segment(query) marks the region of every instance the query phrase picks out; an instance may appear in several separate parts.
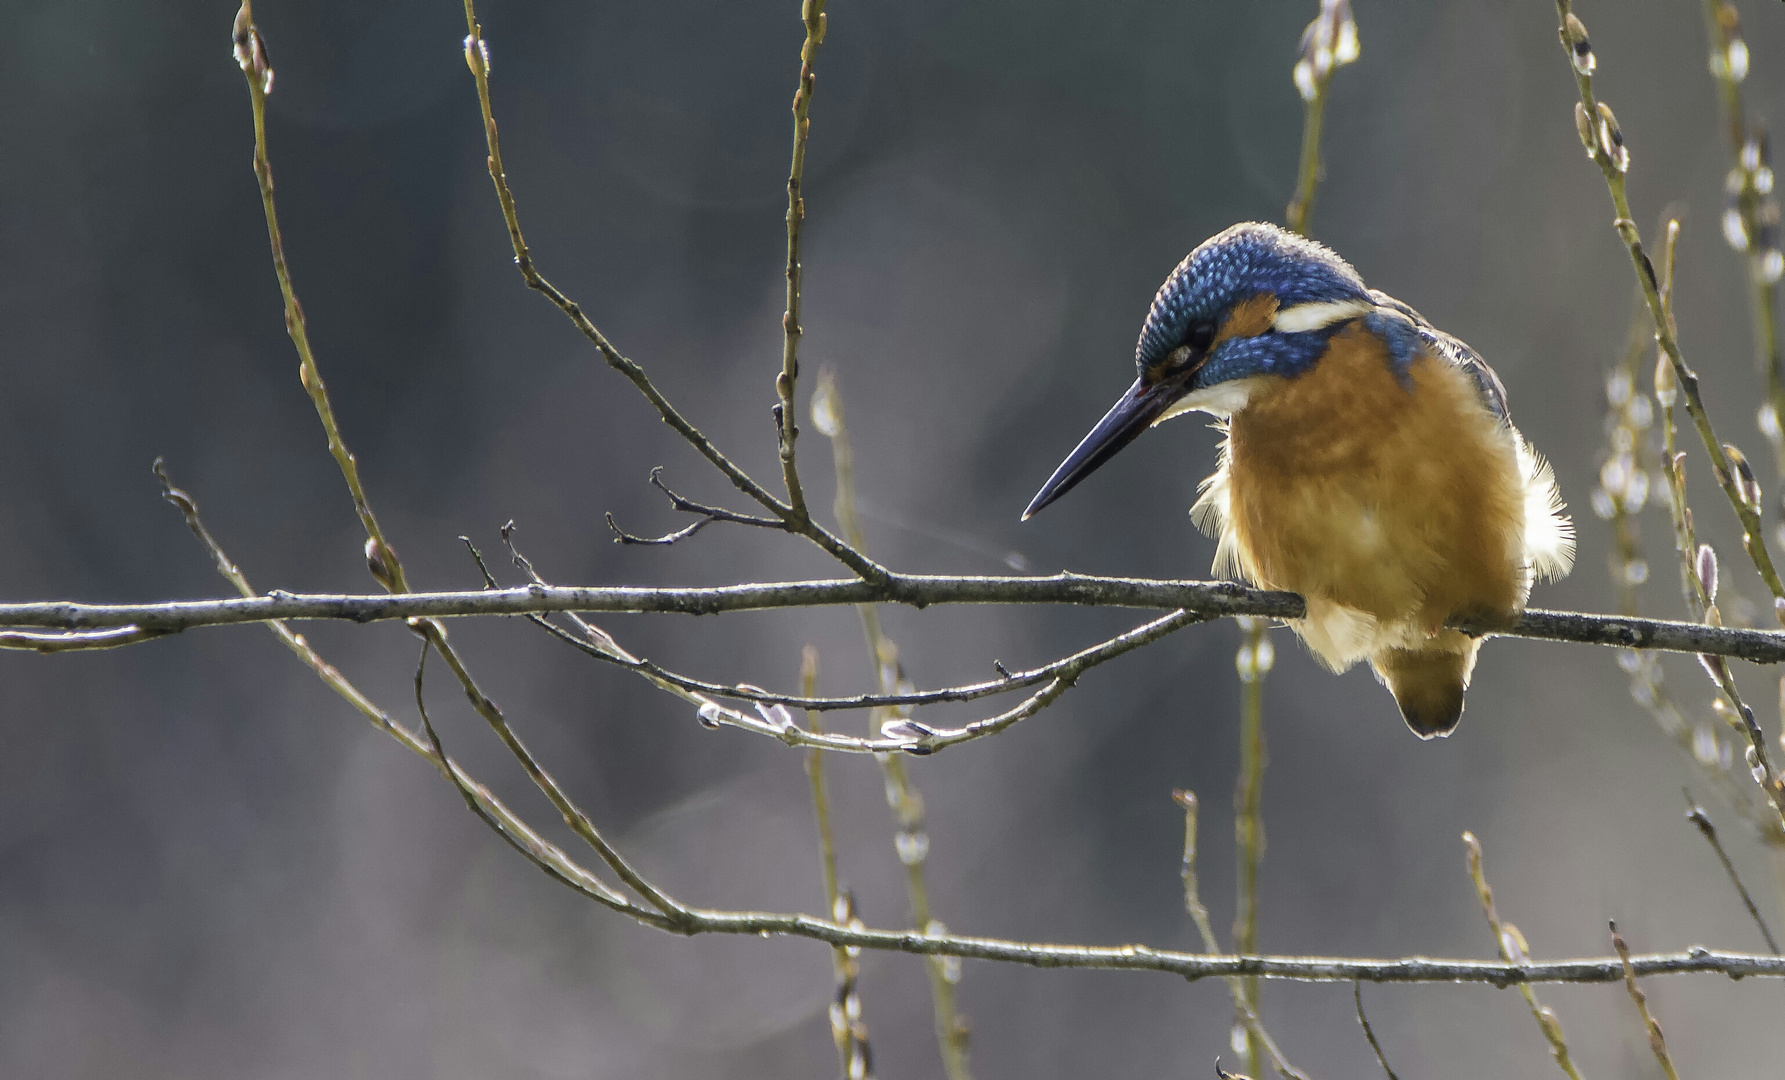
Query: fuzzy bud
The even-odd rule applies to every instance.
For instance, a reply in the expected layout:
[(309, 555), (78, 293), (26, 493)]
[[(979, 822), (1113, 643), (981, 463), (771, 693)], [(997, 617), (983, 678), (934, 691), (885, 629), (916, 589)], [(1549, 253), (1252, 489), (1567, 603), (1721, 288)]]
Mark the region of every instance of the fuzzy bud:
[(1594, 133), (1592, 121), (1585, 107), (1581, 102), (1577, 101), (1574, 107), (1574, 113), (1577, 129), (1577, 133), (1588, 156), (1593, 157), (1595, 153), (1597, 140)]
[(1698, 549), (1694, 563), (1694, 572), (1706, 597), (1707, 603), (1714, 604), (1717, 596), (1718, 588), (1718, 561), (1714, 549), (1708, 544), (1702, 544)]
[(1738, 494), (1745, 506), (1759, 514), (1761, 506), (1762, 492), (1750, 463), (1738, 448), (1731, 444), (1724, 444), (1724, 450), (1735, 471), (1734, 479)]
[(1585, 76), (1592, 76), (1596, 67), (1596, 58), (1590, 45), (1584, 25), (1578, 17), (1571, 12), (1567, 15), (1561, 30), (1561, 35), (1563, 42), (1569, 50), (1572, 64), (1578, 73)]
[(1655, 397), (1664, 408), (1672, 408), (1677, 400), (1677, 385), (1670, 358), (1663, 351), (1658, 357), (1654, 375)]
[(270, 95), (273, 89), (274, 75), (264, 40), (253, 22), (250, 4), (243, 2), (235, 18), (232, 32), (234, 57), (243, 71), (259, 89), (263, 96)]
[(396, 589), (392, 567), (393, 557), (390, 549), (376, 537), (369, 537), (364, 548), (364, 552), (369, 572), (382, 585), (389, 589)]
[(1629, 165), (1629, 155), (1621, 130), (1611, 109), (1605, 102), (1598, 102), (1599, 120), (1598, 131), (1600, 147), (1609, 160), (1612, 167), (1619, 173), (1627, 172)]
[(490, 53), (487, 41), (480, 37), (468, 34), (463, 40), (464, 57), (468, 67), (474, 76), (481, 74), (487, 78), (490, 71)]

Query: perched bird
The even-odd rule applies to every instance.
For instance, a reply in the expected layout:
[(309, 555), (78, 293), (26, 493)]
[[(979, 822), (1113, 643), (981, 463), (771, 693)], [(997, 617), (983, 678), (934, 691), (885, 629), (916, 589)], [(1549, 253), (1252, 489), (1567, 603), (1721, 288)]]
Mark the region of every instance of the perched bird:
[(1412, 308), (1365, 285), (1355, 270), (1328, 248), (1268, 224), (1243, 222), (1211, 238), (1187, 256), (1159, 289), (1138, 340), (1136, 381), (1050, 477), (1023, 514), (1025, 520), (1068, 491), (1152, 425), (1194, 409), (1215, 415), (1225, 435), (1214, 474), (1205, 479), (1192, 512), (1198, 525), (1218, 540), (1214, 572), (1304, 596), (1308, 614), (1290, 624), (1319, 660), (1338, 672), (1365, 658), (1393, 695), (1408, 726), (1423, 739), (1450, 734), (1459, 720), (1480, 641), (1445, 625), (1463, 617), (1488, 627), (1512, 624), (1524, 606), (1535, 577), (1560, 578), (1573, 564), (1574, 534), (1549, 467), (1511, 424), (1500, 379), (1468, 345), (1435, 329)]

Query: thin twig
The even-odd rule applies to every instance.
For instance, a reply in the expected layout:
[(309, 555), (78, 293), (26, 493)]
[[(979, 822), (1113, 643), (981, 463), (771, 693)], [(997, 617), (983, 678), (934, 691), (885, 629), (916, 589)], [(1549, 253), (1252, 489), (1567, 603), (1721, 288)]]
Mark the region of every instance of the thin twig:
[[(409, 590), (401, 562), (383, 534), (369, 504), (353, 454), (346, 448), (308, 339), (302, 311), (286, 265), (274, 199), (273, 181), (266, 147), (265, 100), (272, 87), (272, 72), (248, 0), (244, 0), (235, 22), (236, 55), (249, 88), (255, 131), (254, 169), (261, 192), (276, 275), (285, 304), (287, 329), (300, 356), (300, 377), (323, 426), (329, 446), (351, 494), (367, 538), (365, 551), (370, 573), (392, 594)], [(512, 734), (494, 703), (483, 695), (455, 651), (447, 644), (445, 627), (436, 620), (411, 618), (408, 625), (426, 638), (459, 679), (470, 699), (581, 837), (594, 848), (623, 881), (660, 912), (670, 925), (674, 925), (680, 907), (645, 881), (599, 836), (592, 824), (563, 795)], [(469, 799), (467, 785), (448, 768), (448, 775)], [(478, 816), (512, 840), (493, 818), (480, 812)], [(444, 755), (431, 745), (437, 757), (445, 764)], [(602, 900), (612, 905), (612, 891)]]
[(1741, 880), (1735, 866), (1722, 845), (1714, 825), (1705, 810), (1692, 800), (1690, 794), (1686, 793), (1688, 806), (1687, 819), (1693, 824), (1712, 847), (1769, 949), (1775, 955), (1780, 955), (1781, 951), (1779, 946), (1752, 897)]
[[(1709, 625), (1720, 626), (1723, 620), (1716, 602), (1717, 592), (1715, 551), (1697, 543), (1692, 514), (1686, 503), (1684, 455), (1674, 452), (1674, 403), (1677, 397), (1675, 366), (1663, 356), (1656, 369), (1656, 393), (1663, 406), (1663, 435), (1670, 503), (1684, 598), (1689, 611)], [(1778, 837), (1785, 832), (1785, 780), (1772, 770), (1766, 749), (1766, 741), (1752, 710), (1743, 702), (1726, 657), (1700, 653), (1699, 662), (1721, 692), (1730, 709), (1723, 709), (1723, 700), (1712, 703), (1748, 741), (1747, 760), (1756, 783), (1773, 807), (1773, 814), (1762, 830), (1764, 836)], [(1676, 246), (1680, 230), (1678, 220), (1670, 220), (1666, 229), (1659, 299), (1663, 322), (1671, 327), (1674, 321), (1672, 306)], [(1722, 449), (1740, 472), (1745, 501), (1759, 506), (1748, 464), (1733, 446)]]
[(309, 340), (303, 309), (297, 297), (285, 257), (274, 195), (274, 184), (267, 148), (265, 102), (273, 84), (273, 73), (252, 14), (250, 0), (244, 0), (235, 21), (236, 56), (243, 71), (251, 99), (255, 144), (253, 167), (260, 190), (275, 273), (284, 305), (286, 328), (300, 359), (300, 381), (310, 398), (324, 430), (328, 448), (342, 474), (367, 537), (366, 550), (367, 564), (374, 577), (392, 593), (408, 592), (403, 568), (371, 509), (355, 460), (344, 441)]
[[(858, 950), (834, 946), (832, 954), (836, 991), (829, 1018), (840, 1064), (842, 1080), (864, 1080), (872, 1075), (871, 1054), (860, 1001)], [(806, 764), (814, 810), (827, 908), (836, 922), (843, 925), (860, 925), (852, 895), (841, 890), (821, 751), (814, 749), (808, 754)], [(807, 644), (802, 653), (801, 684), (806, 697), (815, 693), (819, 660), (816, 648)], [(807, 724), (815, 732), (822, 732), (822, 714), (808, 709)]]
[[(1241, 619), (1241, 644), (1235, 661), (1241, 682), (1240, 767), (1234, 796), (1236, 855), (1236, 904), (1234, 922), (1234, 948), (1243, 955), (1258, 952), (1258, 891), (1259, 875), (1266, 844), (1262, 807), (1263, 778), (1267, 763), (1262, 702), (1262, 680), (1271, 667), (1272, 647), (1267, 636), (1268, 620)], [(1254, 1073), (1260, 1072), (1265, 1049), (1261, 1038), (1248, 1027), (1247, 1048), (1248, 1068)], [(1259, 981), (1251, 976), (1240, 983), (1244, 1009), (1256, 1013), (1260, 1008)]]
[(713, 522), (726, 522), (773, 529), (786, 532), (791, 530), (785, 521), (778, 518), (768, 518), (734, 512), (721, 507), (704, 504), (685, 498), (668, 487), (661, 479), (662, 465), (651, 469), (649, 482), (670, 499), (673, 509), (700, 515), (702, 519), (684, 528), (656, 538), (647, 538), (627, 533), (618, 526), (611, 512), (606, 514), (606, 521), (617, 543), (636, 545), (652, 545), (667, 546), (693, 535)]
[[(927, 933), (946, 933), (944, 924), (932, 915), (925, 871), (930, 841), (925, 825), (924, 802), (901, 755), (886, 754), (879, 757), (886, 780), (887, 800), (896, 822), (895, 850), (906, 871), (907, 891), (915, 926)], [(831, 441), (836, 487), (833, 510), (842, 533), (854, 550), (866, 552), (866, 543), (856, 515), (852, 450), (844, 420), (843, 404), (832, 371), (822, 371), (811, 402), (814, 426)], [(909, 720), (906, 710), (876, 708), (867, 715), (871, 734), (895, 733), (907, 751), (926, 754), (941, 748), (942, 741), (963, 738), (974, 727), (986, 734), (998, 732), (1051, 704), (1072, 685), (1077, 673), (1061, 672), (1040, 691), (1006, 713), (951, 732), (941, 732)], [(969, 1028), (955, 1001), (960, 968), (937, 960), (928, 965), (936, 1034), (948, 1080), (970, 1080), (968, 1061)], [(878, 610), (871, 602), (857, 605), (867, 650), (883, 695), (906, 692), (896, 644), (884, 633)]]
[(1626, 943), (1617, 930), (1613, 920), (1609, 925), (1614, 948), (1622, 963), (1627, 991), (1639, 1011), (1651, 1049), (1667, 1080), (1679, 1080), (1679, 1076), (1666, 1046), (1661, 1026), (1649, 1010), (1646, 997), (1638, 984), (1636, 975), (1629, 962), (1630, 953)]
[[(485, 790), (455, 769), (445, 773), (475, 816), (517, 851), (553, 876), (563, 880), (556, 867), (522, 837), (515, 834), (504, 821), (486, 807)], [(424, 680), (427, 659), (434, 646), (424, 635), (414, 678), (414, 694), (423, 729), (434, 756), (441, 761), (450, 760), (427, 711), (424, 692)], [(600, 899), (608, 906), (635, 916), (655, 917), (656, 913), (635, 905), (602, 883)]]
[[(689, 907), (686, 921), (673, 928), (678, 934), (726, 934), (803, 937), (831, 944), (920, 955), (1013, 963), (1048, 969), (1140, 970), (1161, 972), (1188, 979), (1221, 978), (1255, 974), (1267, 979), (1304, 982), (1438, 983), (1467, 982), (1500, 987), (1539, 983), (1618, 983), (1624, 975), (1617, 956), (1523, 963), (1417, 957), (1382, 959), (1272, 955), (1241, 956), (1178, 952), (1137, 944), (1097, 946), (1028, 942), (906, 930), (855, 929), (805, 914), (719, 911)], [(1697, 973), (1741, 977), (1785, 977), (1785, 958), (1696, 948), (1676, 953), (1632, 955), (1631, 965), (1639, 976)]]
[[(1594, 510), (1611, 521), (1614, 539), (1609, 568), (1622, 615), (1638, 616), (1637, 587), (1648, 578), (1649, 567), (1641, 546), (1637, 514), (1652, 501), (1647, 443), (1656, 412), (1641, 383), (1643, 356), (1653, 341), (1652, 325), (1639, 292), (1627, 345), (1620, 362), (1607, 378), (1608, 444), (1599, 472), (1601, 482), (1592, 495)], [(1617, 659), (1630, 678), (1632, 696), (1721, 795), (1770, 842), (1785, 842), (1785, 827), (1762, 792), (1732, 774), (1726, 746), (1704, 721), (1690, 722), (1667, 690), (1660, 662), (1654, 656), (1625, 651)], [(1703, 620), (1706, 605), (1694, 566), (1697, 547), (1685, 498), (1683, 470), (1676, 467), (1674, 412), (1678, 391), (1664, 353), (1655, 367), (1655, 401), (1659, 401), (1663, 444), (1662, 472), (1676, 555), (1675, 562), (1687, 611)], [(1669, 217), (1662, 228), (1661, 293), (1664, 310), (1671, 320), (1675, 260), (1680, 222)]]
[[(807, 756), (806, 767), (810, 784), (820, 848), (821, 866), (827, 909), (835, 911), (840, 895), (840, 889), (835, 847), (829, 813), (829, 803), (823, 772), (823, 754), (815, 749)], [(803, 650), (800, 676), (803, 689), (809, 697), (816, 688), (819, 660), (818, 650), (808, 644)], [(813, 710), (807, 710), (807, 725), (814, 733), (822, 733), (822, 714)]]
[[(427, 762), (476, 803), (478, 815), (519, 852), (549, 876), (593, 900), (651, 925), (662, 925), (657, 913), (629, 902), (534, 831), (494, 795), (436, 747), (403, 726), (363, 694), (284, 622), (272, 621), (267, 627), (326, 684), (380, 730)], [(251, 584), (204, 525), (192, 496), (171, 483), (162, 460), (156, 459), (154, 471), (161, 482), (164, 498), (180, 511), (191, 531), (210, 555), (218, 572), (246, 597), (255, 594)]]
[(789, 531), (805, 537), (868, 581), (882, 581), (888, 572), (812, 520), (809, 514), (782, 502), (733, 462), (667, 400), (638, 363), (619, 352), (577, 304), (540, 275), (522, 233), (514, 200), (502, 162), (499, 138), (490, 96), (488, 46), (476, 17), (474, 0), (463, 0), (468, 31), (464, 53), (475, 80), (488, 151), (487, 163), (509, 235), (516, 264), (527, 286), (549, 299), (595, 347), (607, 364), (628, 379), (656, 410), (661, 418), (738, 489), (788, 524)]
[(1356, 1015), (1364, 1034), (1388, 1080), (1398, 1080), (1398, 1077), (1387, 1062), (1379, 1042), (1365, 1013), (1361, 997), (1361, 983), (1354, 980), (1353, 984)]
[(784, 332), (783, 367), (776, 380), (778, 403), (775, 410), (779, 456), (791, 513), (803, 517), (808, 513), (797, 470), (795, 444), (798, 435), (795, 396), (799, 367), (799, 347), (803, 332), (800, 320), (802, 275), (801, 241), (805, 212), (803, 182), (810, 123), (809, 112), (815, 84), (814, 59), (827, 30), (826, 0), (803, 0), (801, 17), (807, 34), (801, 49), (799, 79), (792, 106), (794, 125), (790, 170), (787, 184), (788, 206), (786, 217), (786, 306), (783, 322)]
[(709, 525), (719, 520), (715, 517), (704, 517), (685, 527), (657, 537), (644, 537), (627, 533), (618, 526), (611, 512), (606, 512), (605, 517), (608, 527), (614, 534), (614, 542), (627, 545), (668, 546), (693, 536)]
[(1710, 457), (1715, 476), (1744, 530), (1744, 547), (1774, 599), (1785, 600), (1785, 588), (1767, 550), (1756, 501), (1751, 500), (1741, 486), (1724, 444), (1719, 440), (1704, 409), (1695, 372), (1687, 365), (1679, 346), (1673, 320), (1663, 304), (1660, 280), (1643, 246), (1628, 203), (1625, 178), (1630, 156), (1612, 110), (1594, 97), (1593, 78), (1596, 62), (1580, 20), (1571, 12), (1571, 0), (1556, 0), (1562, 43), (1574, 70), (1580, 101), (1576, 116), (1585, 147), (1604, 177), (1617, 215), (1614, 225), (1629, 254), (1653, 322), (1658, 343), (1665, 352), (1684, 396), (1687, 410)]
[[(1265, 978), (1305, 981), (1474, 982), (1503, 986), (1526, 982), (1612, 982), (1622, 977), (1622, 962), (1608, 957), (1521, 965), (1412, 957), (1394, 960), (1276, 956), (1242, 957), (1181, 953), (1135, 945), (1109, 946), (1050, 945), (907, 931), (874, 930), (800, 915), (686, 909), (689, 921), (675, 929), (684, 933), (780, 934), (821, 940), (831, 945), (1027, 964), (1031, 966), (1160, 971), (1192, 979), (1255, 973)], [(502, 835), (556, 880), (643, 923), (663, 928), (668, 924), (658, 912), (619, 901), (613, 892), (511, 813), (493, 794), (370, 701), (281, 622), (269, 627), (335, 690), (375, 725), (474, 794), (480, 806), (500, 822)], [(1682, 953), (1635, 956), (1630, 961), (1638, 975), (1698, 973), (1785, 978), (1785, 958), (1695, 949)], [(189, 496), (170, 486), (168, 497), (181, 511), (222, 572), (242, 592), (252, 594), (251, 585), (205, 529)]]
[[(860, 738), (804, 729), (796, 725), (775, 697), (750, 685), (734, 688), (757, 703), (758, 717), (724, 706), (702, 691), (696, 681), (682, 679), (628, 652), (612, 635), (575, 614), (568, 615), (581, 634), (573, 634), (540, 615), (528, 613), (527, 618), (553, 636), (592, 657), (633, 670), (663, 690), (695, 706), (700, 722), (710, 727), (728, 726), (774, 737), (789, 746), (854, 753), (927, 755), (957, 744), (1000, 733), (1048, 707), (1071, 687), (1084, 669), (1108, 657), (1109, 650), (1090, 650), (1056, 668), (1043, 688), (1005, 712), (954, 728), (933, 728), (907, 720), (880, 738)], [(1160, 636), (1174, 628), (1171, 615), (1124, 635), (1128, 649), (1145, 643), (1139, 639)], [(546, 583), (512, 544), (512, 523), (502, 531), (516, 562), (540, 586)], [(496, 583), (475, 546), (462, 537), (491, 589)]]
[[(1502, 922), (1495, 907), (1492, 891), (1485, 878), (1480, 844), (1472, 833), (1465, 832), (1462, 837), (1466, 845), (1468, 869), (1487, 920), (1494, 934), (1497, 948), (1502, 958), (1510, 963), (1524, 964), (1529, 962), (1528, 951), (1524, 938), (1515, 925)], [(1540, 1029), (1550, 1045), (1552, 1055), (1558, 1066), (1572, 1080), (1581, 1080), (1581, 1076), (1571, 1059), (1559, 1019), (1552, 1008), (1541, 1005), (1528, 983), (1520, 983), (1519, 989)], [(1627, 960), (1620, 963), (1620, 974), (1629, 969)]]
[[(1655, 325), (1657, 342), (1666, 354), (1689, 413), (1711, 459), (1715, 476), (1743, 528), (1743, 546), (1775, 600), (1775, 611), (1785, 621), (1785, 588), (1767, 551), (1756, 487), (1745, 472), (1745, 463), (1716, 437), (1700, 398), (1697, 376), (1685, 361), (1679, 347), (1671, 312), (1663, 299), (1653, 265), (1643, 251), (1638, 230), (1632, 220), (1624, 188), (1629, 156), (1611, 109), (1595, 99), (1591, 79), (1596, 63), (1581, 22), (1571, 13), (1571, 0), (1557, 0), (1561, 36), (1575, 73), (1580, 99), (1578, 114), (1583, 140), (1594, 135), (1588, 148), (1605, 179), (1617, 213), (1616, 228), (1627, 247)], [(1785, 779), (1771, 766), (1766, 741), (1750, 711), (1742, 710), (1752, 769), (1785, 826)]]
[(810, 711), (915, 707), (944, 703), (973, 701), (1048, 682), (1064, 674), (1076, 675), (1195, 623), (1206, 621), (1205, 617), (1181, 611), (1151, 621), (1091, 647), (1033, 669), (1011, 672), (997, 680), (938, 689), (889, 694), (860, 694), (843, 697), (814, 697), (771, 692), (746, 684), (721, 684), (682, 675), (643, 659), (626, 660), (603, 650), (590, 651), (577, 642), (570, 643), (606, 662), (610, 662), (697, 693), (769, 705), (778, 704)]
[[(1217, 954), (1220, 950), (1207, 909), (1200, 899), (1196, 865), (1199, 804), (1194, 792), (1181, 789), (1173, 791), (1173, 799), (1185, 812), (1185, 842), (1181, 869), (1186, 909), (1209, 954)], [(1251, 1003), (1256, 998), (1246, 990), (1246, 979), (1228, 978), (1227, 983), (1239, 1021), (1246, 1029), (1249, 1041), (1255, 1040), (1263, 1054), (1269, 1058), (1274, 1068), (1288, 1080), (1308, 1080), (1307, 1075), (1291, 1065), (1263, 1026)]]
[(1727, 0), (1701, 0), (1710, 48), (1710, 70), (1719, 85), (1731, 167), (1727, 189), (1731, 204), (1725, 213), (1725, 237), (1744, 256), (1750, 284), (1749, 297), (1753, 320), (1757, 365), (1765, 377), (1767, 401), (1758, 426), (1773, 450), (1778, 475), (1785, 476), (1785, 434), (1781, 430), (1781, 418), (1785, 418), (1785, 361), (1778, 328), (1777, 287), (1785, 261), (1780, 252), (1778, 205), (1773, 197), (1765, 131), (1748, 128), (1741, 89), (1752, 54), (1741, 37), (1738, 12)]
[(414, 627), (439, 653), (457, 679), (474, 709), (484, 719), (571, 828), (609, 867), (630, 888), (663, 915), (672, 929), (679, 929), (686, 909), (646, 879), (603, 837), (590, 819), (567, 795), (529, 752), (508, 723), (501, 709), (479, 687), (454, 650), (447, 647), (445, 628), (432, 620), (421, 620)]
[(1305, 115), (1296, 190), (1286, 210), (1286, 223), (1292, 231), (1305, 235), (1316, 189), (1322, 173), (1319, 153), (1325, 102), (1333, 74), (1339, 66), (1353, 62), (1358, 56), (1358, 38), (1349, 0), (1321, 0), (1321, 11), (1304, 31), (1293, 71), (1295, 82), (1304, 102)]

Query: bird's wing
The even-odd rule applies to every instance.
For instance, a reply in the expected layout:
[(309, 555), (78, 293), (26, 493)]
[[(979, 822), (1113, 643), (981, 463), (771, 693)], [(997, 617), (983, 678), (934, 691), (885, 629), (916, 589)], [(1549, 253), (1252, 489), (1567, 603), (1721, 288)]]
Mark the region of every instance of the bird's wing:
[(1371, 290), (1371, 296), (1377, 305), (1400, 313), (1411, 321), (1423, 342), (1437, 355), (1461, 369), (1470, 376), (1476, 387), (1484, 407), (1503, 422), (1510, 423), (1505, 389), (1497, 375), (1481, 356), (1464, 342), (1435, 328), (1410, 306), (1378, 290)]

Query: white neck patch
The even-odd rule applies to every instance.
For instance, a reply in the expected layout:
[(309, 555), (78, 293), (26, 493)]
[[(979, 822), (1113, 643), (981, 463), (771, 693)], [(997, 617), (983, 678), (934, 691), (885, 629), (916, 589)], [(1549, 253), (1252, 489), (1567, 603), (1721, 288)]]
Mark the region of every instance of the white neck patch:
[(1364, 314), (1373, 309), (1374, 305), (1366, 300), (1346, 300), (1342, 301), (1323, 301), (1306, 303), (1278, 311), (1274, 319), (1272, 328), (1278, 332), (1289, 333), (1306, 332), (1321, 329)]
[(1243, 378), (1226, 381), (1188, 394), (1176, 401), (1153, 422), (1153, 426), (1190, 411), (1201, 411), (1223, 419), (1244, 408), (1253, 392), (1261, 382), (1261, 378)]

